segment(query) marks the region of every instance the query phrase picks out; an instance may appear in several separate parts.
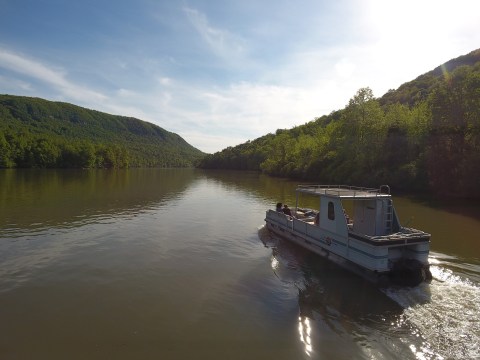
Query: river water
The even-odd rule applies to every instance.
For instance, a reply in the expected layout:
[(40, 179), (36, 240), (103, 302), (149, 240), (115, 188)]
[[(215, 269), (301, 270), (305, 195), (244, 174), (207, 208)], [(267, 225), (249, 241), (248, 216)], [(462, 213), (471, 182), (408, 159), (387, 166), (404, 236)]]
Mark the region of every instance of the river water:
[(393, 198), (401, 221), (432, 234), (430, 263), (434, 281), (414, 288), (380, 288), (322, 258), (269, 234), (263, 227), (265, 210), (280, 201), (294, 205), (294, 190), (296, 183), (247, 172), (208, 172), (191, 169), (132, 169), (124, 171), (36, 170), (5, 170), (0, 172), (0, 359), (375, 359), (480, 359), (480, 210), (475, 204), (441, 204), (398, 197)]

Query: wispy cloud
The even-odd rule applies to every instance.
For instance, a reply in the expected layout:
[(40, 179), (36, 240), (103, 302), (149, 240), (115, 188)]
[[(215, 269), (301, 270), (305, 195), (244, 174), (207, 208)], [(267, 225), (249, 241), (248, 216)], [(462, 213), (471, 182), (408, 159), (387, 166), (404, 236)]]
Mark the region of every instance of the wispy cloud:
[[(158, 89), (144, 101), (149, 104), (156, 103), (155, 107), (148, 110), (149, 120), (158, 123), (172, 131), (176, 132), (183, 136), (196, 147), (208, 152), (218, 151), (225, 147), (236, 145), (247, 140), (251, 140), (280, 128), (290, 128), (292, 123), (304, 123), (324, 113), (333, 110), (332, 105), (328, 103), (331, 99), (329, 94), (334, 97), (337, 92), (326, 84), (326, 88), (303, 88), (292, 86), (283, 86), (262, 84), (244, 81), (223, 86), (192, 86), (191, 84), (174, 81), (165, 93), (164, 89)], [(169, 101), (162, 101), (167, 97)], [(205, 136), (201, 137), (202, 132)]]
[(245, 41), (241, 39), (238, 35), (235, 35), (227, 30), (212, 26), (209, 21), (206, 15), (195, 9), (188, 7), (184, 7), (183, 10), (187, 16), (187, 18), (194, 28), (205, 42), (206, 42), (215, 55), (225, 58), (232, 59), (239, 56), (243, 56), (245, 52)]
[(4, 48), (0, 48), (0, 66), (10, 71), (15, 72), (34, 79), (52, 87), (59, 97), (63, 97), (73, 101), (100, 103), (106, 99), (104, 95), (98, 92), (77, 85), (68, 80), (66, 73), (63, 69), (50, 67), (38, 61), (26, 57), (8, 50)]
[(32, 89), (32, 85), (28, 82), (24, 81), (14, 78), (6, 76), (0, 76), (0, 83), (2, 86), (3, 91), (7, 91), (17, 92), (19, 91), (29, 93)]

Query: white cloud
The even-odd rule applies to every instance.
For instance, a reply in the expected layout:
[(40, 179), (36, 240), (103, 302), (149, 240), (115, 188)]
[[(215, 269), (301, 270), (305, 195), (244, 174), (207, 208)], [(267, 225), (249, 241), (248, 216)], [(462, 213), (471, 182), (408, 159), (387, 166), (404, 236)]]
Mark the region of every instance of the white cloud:
[(0, 48), (0, 66), (11, 71), (33, 78), (47, 84), (49, 84), (59, 91), (61, 96), (72, 100), (84, 102), (91, 102), (95, 104), (100, 103), (106, 99), (106, 97), (100, 93), (77, 85), (67, 80), (64, 70), (59, 68), (52, 68), (45, 65), (40, 62), (27, 58), (15, 53), (2, 48)]
[(206, 133), (193, 130), (183, 132), (181, 136), (185, 139), (188, 139), (187, 142), (201, 150), (207, 153), (213, 153), (221, 150), (226, 148), (230, 146), (234, 146), (242, 143), (249, 139), (242, 137), (236, 137), (234, 134), (230, 135), (225, 134), (223, 135), (211, 135)]
[(29, 93), (33, 89), (31, 84), (28, 82), (20, 80), (15, 78), (3, 76), (0, 76), (0, 84), (4, 92), (5, 91), (10, 91), (14, 93), (18, 92), (19, 91), (25, 93)]
[(161, 85), (166, 86), (170, 85), (172, 82), (172, 80), (170, 78), (166, 77), (162, 77), (158, 79), (158, 81)]
[(239, 36), (235, 35), (227, 30), (214, 27), (209, 22), (206, 15), (193, 8), (184, 7), (183, 10), (187, 16), (187, 18), (192, 25), (202, 38), (209, 46), (213, 53), (225, 59), (234, 59), (243, 55), (245, 51), (244, 42)]
[(135, 92), (134, 92), (130, 90), (121, 88), (117, 90), (117, 95), (122, 98), (128, 98), (126, 99), (133, 97), (131, 96), (135, 96)]
[(335, 64), (335, 69), (338, 76), (342, 78), (347, 78), (351, 77), (354, 73), (356, 66), (354, 62), (347, 58), (343, 58)]
[[(234, 83), (223, 87), (218, 86), (207, 89), (203, 87), (194, 87), (176, 82), (175, 86), (169, 88), (169, 102), (157, 102), (154, 108), (149, 109), (149, 120), (184, 137), (188, 142), (206, 152), (218, 151), (228, 146), (233, 146), (246, 141), (251, 140), (274, 131), (279, 128), (289, 128), (296, 124), (302, 124), (334, 109), (330, 102), (330, 94), (337, 94), (325, 83), (326, 88), (304, 88), (289, 86), (282, 86), (245, 82)], [(164, 94), (160, 91), (151, 95), (154, 98), (160, 98)], [(151, 99), (144, 99), (148, 103), (152, 103)]]

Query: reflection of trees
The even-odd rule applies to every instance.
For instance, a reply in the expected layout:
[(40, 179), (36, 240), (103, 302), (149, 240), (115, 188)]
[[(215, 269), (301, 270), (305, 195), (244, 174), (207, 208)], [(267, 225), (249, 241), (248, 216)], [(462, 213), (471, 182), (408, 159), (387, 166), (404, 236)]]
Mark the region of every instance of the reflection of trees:
[(224, 186), (237, 190), (246, 192), (251, 195), (252, 194), (261, 199), (265, 200), (271, 204), (273, 208), (277, 202), (286, 202), (293, 205), (295, 204), (295, 189), (298, 184), (303, 182), (293, 180), (276, 178), (254, 171), (219, 170), (207, 170), (203, 172), (209, 179), (217, 181)]
[[(276, 178), (254, 171), (218, 170), (196, 170), (209, 179), (217, 181), (224, 186), (228, 187), (251, 194), (270, 203), (273, 210), (276, 202), (285, 202), (291, 205), (295, 205), (295, 189), (297, 185), (302, 183), (302, 181), (292, 180), (281, 178)], [(431, 208), (467, 216), (476, 220), (480, 218), (480, 208), (477, 202), (466, 202), (464, 198), (462, 200), (422, 198), (418, 196), (416, 197), (409, 197), (409, 201), (413, 202), (419, 206), (425, 206), (427, 209), (419, 208), (418, 211), (430, 211)], [(302, 206), (315, 208), (318, 204), (318, 200), (313, 197), (304, 196), (300, 201)], [(408, 207), (407, 214), (410, 214), (411, 209), (411, 205), (400, 198), (395, 196), (396, 209), (402, 212), (402, 207)], [(433, 227), (428, 231), (433, 234), (435, 228)], [(347, 211), (350, 204), (346, 201)]]
[(6, 170), (0, 173), (0, 228), (22, 228), (31, 229), (33, 224), (40, 226), (53, 226), (57, 225), (68, 226), (81, 218), (82, 223), (88, 222), (88, 219), (107, 215), (126, 214), (156, 206), (183, 191), (195, 180), (194, 169), (130, 169), (128, 170)]
[[(191, 183), (200, 179), (217, 182), (220, 186), (244, 193), (274, 207), (276, 202), (285, 202), (292, 206), (295, 204), (295, 188), (298, 182), (285, 179), (273, 178), (258, 172), (201, 170), (195, 169), (131, 169), (129, 170), (3, 170), (0, 174), (0, 229), (11, 227), (29, 228), (31, 223), (48, 224), (67, 224), (78, 219), (84, 220), (105, 214), (127, 213), (133, 209), (147, 208), (166, 200), (173, 194), (184, 191)], [(304, 200), (311, 200), (305, 197), (300, 200), (302, 205), (316, 207), (316, 203), (310, 204)], [(264, 219), (259, 217), (259, 222)]]

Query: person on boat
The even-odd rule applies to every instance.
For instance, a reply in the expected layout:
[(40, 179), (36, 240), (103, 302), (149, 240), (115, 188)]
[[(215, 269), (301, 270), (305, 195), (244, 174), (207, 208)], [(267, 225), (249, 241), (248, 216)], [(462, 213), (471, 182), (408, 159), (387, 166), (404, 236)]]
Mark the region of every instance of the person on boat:
[(320, 219), (320, 212), (317, 212), (315, 216), (314, 223), (315, 225), (319, 225)]
[(283, 212), (282, 209), (282, 203), (280, 202), (276, 204), (276, 211), (279, 212)]
[(288, 208), (287, 204), (284, 204), (283, 211), (284, 214), (290, 216), (292, 216), (291, 210)]
[(343, 211), (347, 224), (348, 224), (350, 223), (350, 219), (348, 214), (347, 213), (345, 209), (343, 209)]

